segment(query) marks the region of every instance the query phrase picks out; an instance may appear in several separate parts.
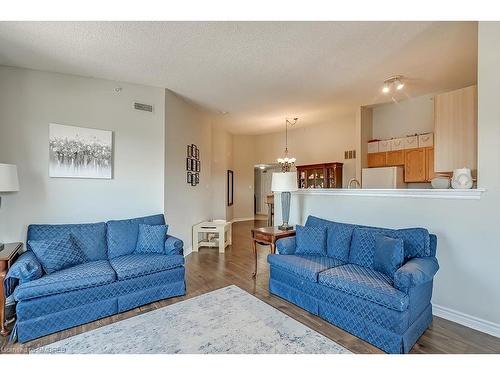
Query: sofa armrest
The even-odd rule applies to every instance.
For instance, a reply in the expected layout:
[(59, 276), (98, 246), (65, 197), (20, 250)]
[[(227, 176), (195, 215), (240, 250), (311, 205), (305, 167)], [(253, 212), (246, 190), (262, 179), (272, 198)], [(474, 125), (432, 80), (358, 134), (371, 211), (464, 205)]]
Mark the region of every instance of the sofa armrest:
[(295, 253), (296, 247), (296, 240), (295, 236), (290, 236), (292, 237), (288, 237), (280, 239), (276, 242), (276, 247), (278, 254), (286, 255), (290, 255)]
[(19, 257), (11, 266), (4, 281), (5, 298), (9, 297), (14, 291), (15, 288), (20, 284), (38, 279), (43, 276), (44, 273), (41, 265), (32, 251), (27, 251), (22, 254)]
[(397, 270), (394, 276), (394, 286), (401, 291), (407, 292), (411, 288), (422, 284), (431, 281), (438, 270), (439, 266), (437, 259), (434, 257), (424, 257), (422, 258), (414, 258), (410, 260)]
[(183, 255), (183, 241), (180, 239), (170, 235), (167, 235), (167, 237), (165, 243), (165, 251), (167, 255)]

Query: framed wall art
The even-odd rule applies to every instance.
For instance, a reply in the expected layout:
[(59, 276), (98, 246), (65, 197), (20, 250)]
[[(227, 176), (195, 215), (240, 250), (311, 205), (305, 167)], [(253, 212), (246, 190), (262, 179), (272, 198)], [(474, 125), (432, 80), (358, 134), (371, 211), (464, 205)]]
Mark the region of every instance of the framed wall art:
[(187, 183), (192, 186), (195, 186), (199, 184), (199, 176), (201, 169), (200, 152), (198, 148), (195, 144), (187, 145), (187, 156), (186, 161)]
[(113, 171), (113, 131), (56, 124), (49, 124), (49, 177), (82, 178), (111, 179)]

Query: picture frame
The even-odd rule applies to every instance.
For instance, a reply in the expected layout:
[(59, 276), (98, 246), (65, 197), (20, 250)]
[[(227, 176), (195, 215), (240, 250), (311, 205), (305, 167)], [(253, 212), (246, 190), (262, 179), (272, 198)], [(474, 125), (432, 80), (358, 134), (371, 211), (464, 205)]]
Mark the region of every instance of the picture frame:
[(190, 184), (192, 183), (192, 178), (193, 174), (191, 172), (187, 172), (187, 183)]
[(196, 173), (195, 176), (195, 182), (197, 186), (199, 183), (199, 173)]
[(227, 206), (232, 206), (234, 203), (234, 190), (233, 192), (234, 186), (234, 172), (231, 170), (227, 170)]
[(187, 156), (188, 158), (192, 157), (192, 145), (188, 145), (187, 148)]
[(196, 172), (200, 172), (201, 170), (201, 163), (198, 159), (196, 162)]
[(98, 179), (113, 179), (114, 150), (113, 131), (107, 130), (90, 128), (50, 123), (48, 129), (48, 149), (49, 159), (48, 172), (50, 178), (75, 178)]
[(191, 166), (191, 160), (192, 159), (188, 158), (186, 160), (186, 167), (187, 171), (192, 171)]

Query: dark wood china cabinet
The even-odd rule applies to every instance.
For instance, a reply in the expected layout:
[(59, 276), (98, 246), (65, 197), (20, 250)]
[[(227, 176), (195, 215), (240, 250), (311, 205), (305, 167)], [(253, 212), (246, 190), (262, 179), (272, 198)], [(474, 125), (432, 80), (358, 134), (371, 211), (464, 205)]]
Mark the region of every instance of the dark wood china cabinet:
[(331, 163), (316, 164), (297, 166), (298, 186), (300, 188), (342, 188), (342, 173), (343, 163), (335, 162), (329, 162)]

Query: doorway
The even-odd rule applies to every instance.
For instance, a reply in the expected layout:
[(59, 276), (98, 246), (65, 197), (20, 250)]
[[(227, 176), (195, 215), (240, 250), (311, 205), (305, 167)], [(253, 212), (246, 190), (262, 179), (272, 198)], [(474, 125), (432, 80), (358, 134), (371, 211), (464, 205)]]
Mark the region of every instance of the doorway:
[(267, 196), (272, 194), (271, 188), (272, 180), (272, 173), (280, 170), (280, 167), (278, 165), (270, 164), (259, 164), (254, 166), (254, 213), (257, 218), (267, 218), (268, 212)]

